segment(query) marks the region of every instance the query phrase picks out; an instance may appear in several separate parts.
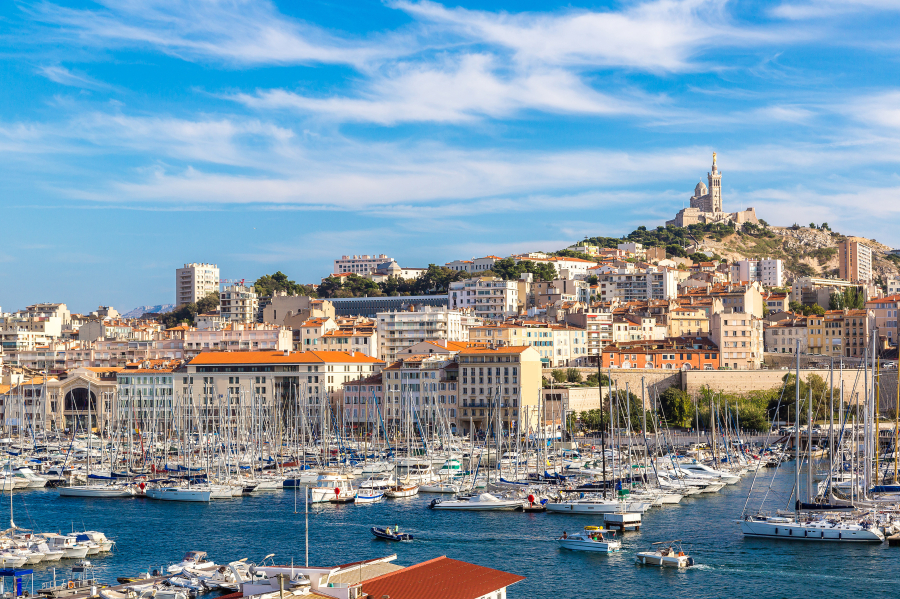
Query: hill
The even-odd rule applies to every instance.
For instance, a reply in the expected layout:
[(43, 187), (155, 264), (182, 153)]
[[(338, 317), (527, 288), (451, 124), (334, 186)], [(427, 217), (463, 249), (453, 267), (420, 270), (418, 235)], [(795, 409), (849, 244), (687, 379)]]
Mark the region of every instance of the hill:
[(771, 226), (763, 220), (759, 226), (748, 224), (739, 232), (729, 225), (692, 225), (686, 228), (660, 226), (655, 229), (641, 227), (621, 238), (598, 237), (588, 238), (584, 242), (605, 247), (613, 247), (625, 241), (642, 243), (646, 247), (665, 247), (668, 256), (687, 256), (699, 251), (732, 262), (742, 259), (777, 258), (784, 261), (787, 278), (791, 280), (800, 276), (838, 276), (837, 245), (847, 239), (863, 242), (873, 250), (873, 266), (876, 282), (883, 284), (885, 277), (900, 275), (900, 257), (889, 254), (891, 248), (872, 239), (844, 235), (831, 230), (827, 223), (816, 226), (804, 227), (797, 225), (786, 227)]

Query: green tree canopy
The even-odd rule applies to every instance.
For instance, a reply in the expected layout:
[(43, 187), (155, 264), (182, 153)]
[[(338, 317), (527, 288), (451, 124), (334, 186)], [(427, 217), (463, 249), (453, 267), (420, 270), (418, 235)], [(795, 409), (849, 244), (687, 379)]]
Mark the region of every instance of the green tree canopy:
[(258, 278), (254, 284), (255, 291), (259, 297), (270, 296), (277, 291), (285, 292), (289, 295), (305, 295), (315, 297), (316, 292), (314, 287), (296, 283), (279, 270), (271, 275), (264, 275)]

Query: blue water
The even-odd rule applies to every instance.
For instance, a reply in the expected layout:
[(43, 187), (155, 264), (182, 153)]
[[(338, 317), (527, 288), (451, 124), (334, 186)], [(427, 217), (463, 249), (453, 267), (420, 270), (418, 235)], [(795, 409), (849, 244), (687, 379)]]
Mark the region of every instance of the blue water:
[[(642, 531), (625, 533), (623, 552), (606, 555), (560, 550), (555, 541), (563, 530), (572, 531), (596, 522), (593, 517), (551, 514), (436, 512), (427, 509), (431, 495), (366, 505), (315, 505), (310, 516), (310, 565), (327, 566), (398, 553), (398, 564), (409, 565), (442, 555), (512, 572), (528, 578), (510, 588), (510, 598), (553, 597), (664, 597), (668, 598), (749, 597), (897, 597), (896, 568), (900, 561), (900, 549), (881, 545), (838, 545), (744, 539), (733, 520), (739, 516), (751, 481), (751, 476), (716, 493), (685, 498), (679, 505), (653, 508), (644, 515)], [(15, 524), (41, 532), (99, 529), (118, 542), (114, 553), (92, 558), (98, 579), (106, 581), (179, 560), (187, 550), (205, 550), (218, 563), (243, 558), (256, 561), (273, 552), (277, 563), (304, 563), (304, 519), (301, 493), (298, 512), (294, 513), (294, 492), (290, 490), (202, 504), (157, 502), (141, 498), (122, 500), (61, 498), (52, 490), (14, 492)], [(694, 542), (690, 550), (698, 565), (683, 571), (634, 565), (633, 554), (655, 541), (674, 539)], [(390, 543), (374, 539), (368, 530), (371, 525), (397, 525), (417, 538), (413, 543)], [(783, 490), (791, 487), (793, 474), (787, 468), (777, 475), (776, 486)], [(50, 566), (37, 566), (35, 583), (51, 579)], [(56, 563), (58, 576), (71, 561), (64, 560)]]

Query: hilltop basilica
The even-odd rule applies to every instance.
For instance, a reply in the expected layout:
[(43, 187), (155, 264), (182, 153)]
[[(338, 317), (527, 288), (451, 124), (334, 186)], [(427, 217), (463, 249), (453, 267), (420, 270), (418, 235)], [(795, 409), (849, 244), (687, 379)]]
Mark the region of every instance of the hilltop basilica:
[(667, 226), (671, 225), (681, 227), (699, 223), (703, 224), (724, 223), (734, 222), (738, 226), (747, 222), (758, 223), (754, 208), (748, 208), (742, 211), (733, 213), (727, 213), (723, 211), (723, 207), (721, 183), (722, 175), (717, 166), (717, 155), (713, 153), (712, 171), (708, 173), (708, 187), (702, 181), (697, 184), (694, 190), (694, 194), (690, 199), (690, 208), (685, 208), (678, 212), (674, 219), (666, 222)]

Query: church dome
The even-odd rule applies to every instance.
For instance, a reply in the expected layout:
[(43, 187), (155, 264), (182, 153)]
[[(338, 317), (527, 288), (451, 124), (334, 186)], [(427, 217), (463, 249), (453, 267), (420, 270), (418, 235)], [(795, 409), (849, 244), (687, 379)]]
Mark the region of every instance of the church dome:
[(708, 194), (707, 186), (701, 181), (696, 185), (694, 192), (695, 197), (700, 197)]

